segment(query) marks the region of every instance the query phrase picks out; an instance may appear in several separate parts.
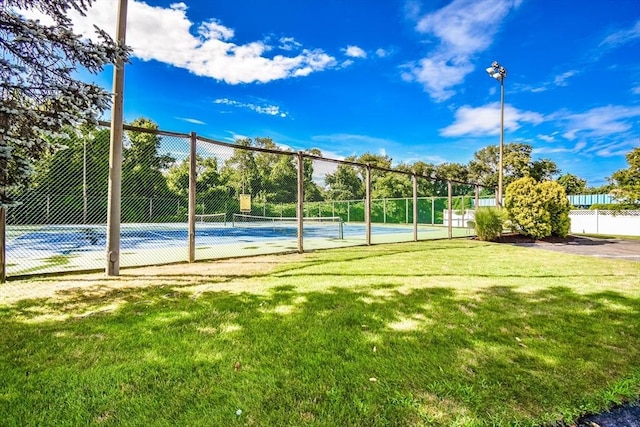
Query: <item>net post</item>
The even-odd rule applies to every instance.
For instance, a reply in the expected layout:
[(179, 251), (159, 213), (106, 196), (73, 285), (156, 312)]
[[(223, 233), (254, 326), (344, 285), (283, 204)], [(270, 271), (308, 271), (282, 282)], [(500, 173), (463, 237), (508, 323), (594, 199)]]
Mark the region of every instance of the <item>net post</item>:
[(418, 209), (417, 202), (418, 204), (417, 196), (418, 192), (417, 191), (417, 176), (415, 172), (412, 175), (412, 185), (413, 191), (412, 195), (413, 197), (413, 240), (414, 242), (418, 241)]
[(297, 248), (299, 253), (304, 253), (303, 240), (303, 230), (304, 208), (304, 161), (303, 152), (299, 151), (297, 154), (298, 165), (297, 184), (297, 215), (298, 219), (297, 230)]
[(366, 185), (365, 208), (365, 215), (366, 237), (366, 244), (367, 246), (371, 245), (371, 165), (368, 163), (366, 166)]
[(448, 221), (448, 239), (452, 239), (452, 216), (453, 210), (452, 206), (453, 202), (452, 191), (452, 184), (451, 180), (447, 180), (448, 198), (448, 207), (447, 211)]
[(188, 218), (188, 262), (191, 263), (195, 262), (195, 224), (196, 202), (196, 144), (197, 138), (195, 132), (191, 132), (190, 137), (189, 181), (189, 195)]

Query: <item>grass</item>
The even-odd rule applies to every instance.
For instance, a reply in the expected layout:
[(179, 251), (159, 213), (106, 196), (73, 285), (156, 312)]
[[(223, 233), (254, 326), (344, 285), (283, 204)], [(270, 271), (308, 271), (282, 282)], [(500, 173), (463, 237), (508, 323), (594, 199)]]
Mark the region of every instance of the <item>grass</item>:
[[(146, 287), (117, 288), (111, 280), (76, 278), (94, 285), (87, 289), (66, 290), (55, 297), (3, 300), (0, 286), (0, 419), (8, 425), (334, 425), (409, 426), (556, 425), (619, 403), (640, 398), (640, 313), (639, 264), (629, 261), (594, 258), (475, 241), (455, 240), (363, 247), (267, 258), (263, 272), (257, 267), (265, 258), (254, 258), (252, 270), (220, 271), (220, 263), (196, 263), (193, 274), (163, 274), (147, 280)], [(55, 286), (54, 278), (10, 282), (27, 290), (44, 285)]]

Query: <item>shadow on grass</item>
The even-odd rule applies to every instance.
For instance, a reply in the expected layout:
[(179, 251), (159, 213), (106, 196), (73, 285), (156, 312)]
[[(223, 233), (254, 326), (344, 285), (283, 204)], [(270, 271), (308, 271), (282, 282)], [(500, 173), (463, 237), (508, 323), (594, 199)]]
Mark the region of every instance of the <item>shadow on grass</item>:
[[(472, 297), (462, 297), (450, 288), (432, 288), (401, 292), (393, 284), (382, 284), (363, 291), (335, 287), (323, 292), (300, 293), (294, 286), (274, 287), (269, 295), (209, 293), (195, 299), (170, 287), (115, 291), (100, 297), (120, 301), (117, 310), (59, 322), (25, 323), (36, 304), (35, 300), (0, 309), (3, 330), (0, 347), (0, 417), (11, 424), (90, 423), (112, 424), (257, 425), (535, 425), (571, 420), (623, 400), (640, 397), (640, 300), (610, 291), (583, 295), (561, 286), (524, 294), (500, 285), (480, 290)], [(62, 303), (49, 308), (73, 310)]]

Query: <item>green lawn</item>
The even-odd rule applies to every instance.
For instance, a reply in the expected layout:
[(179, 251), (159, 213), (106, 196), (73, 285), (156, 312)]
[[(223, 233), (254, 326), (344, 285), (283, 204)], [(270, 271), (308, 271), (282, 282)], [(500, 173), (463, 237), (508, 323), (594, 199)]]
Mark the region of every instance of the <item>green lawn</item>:
[[(254, 259), (252, 270), (219, 273), (215, 262), (194, 264), (194, 275), (177, 274), (148, 279), (147, 287), (110, 288), (115, 281), (73, 276), (15, 281), (0, 286), (0, 425), (118, 425), (215, 426), (242, 425), (413, 426), (537, 425), (574, 421), (578, 416), (640, 397), (640, 263), (572, 255), (466, 240), (455, 240), (361, 247), (311, 253)], [(57, 298), (3, 300), (1, 286), (23, 286), (28, 296), (30, 287), (56, 284), (60, 279), (93, 286), (87, 290), (66, 290)], [(254, 267), (265, 261), (264, 272)]]

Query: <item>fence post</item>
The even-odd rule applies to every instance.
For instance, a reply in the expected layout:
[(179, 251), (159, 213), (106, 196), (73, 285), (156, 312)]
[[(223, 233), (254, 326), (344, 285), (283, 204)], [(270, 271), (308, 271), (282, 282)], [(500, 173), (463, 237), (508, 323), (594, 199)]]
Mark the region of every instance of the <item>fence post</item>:
[(367, 163), (366, 168), (366, 187), (365, 210), (366, 245), (371, 245), (371, 165)]
[(153, 199), (151, 196), (149, 199), (149, 221), (152, 222), (153, 222)]
[(409, 198), (405, 199), (405, 224), (408, 224), (409, 222), (409, 208), (408, 203), (409, 205)]
[(195, 225), (196, 203), (196, 142), (197, 140), (195, 132), (191, 132), (190, 139), (189, 185), (189, 195), (188, 218), (188, 260), (190, 263), (195, 262)]
[(297, 186), (297, 212), (298, 222), (297, 239), (298, 253), (304, 253), (303, 240), (303, 230), (304, 208), (304, 161), (303, 152), (299, 151), (297, 154), (298, 163)]
[(432, 216), (431, 221), (431, 225), (435, 225), (435, 196), (432, 196), (431, 200), (432, 204), (431, 209)]
[(448, 217), (448, 238), (451, 239), (452, 237), (452, 215), (453, 211), (452, 206), (452, 184), (450, 180), (447, 181), (448, 191), (448, 209), (447, 213)]
[(412, 174), (413, 200), (413, 240), (416, 241), (418, 240), (418, 215), (417, 196), (418, 192), (417, 183), (417, 177), (415, 173)]
[(386, 210), (386, 198), (383, 198), (383, 222), (385, 225), (387, 221), (386, 218), (387, 217)]
[(479, 186), (477, 183), (475, 186), (475, 197), (474, 216), (474, 220), (475, 218), (475, 211), (478, 209), (479, 205)]
[[(465, 198), (463, 194), (461, 200), (462, 210), (461, 223), (463, 227), (465, 223), (466, 222), (464, 222), (466, 210), (465, 202)], [(459, 222), (458, 227), (460, 227), (461, 226)]]

